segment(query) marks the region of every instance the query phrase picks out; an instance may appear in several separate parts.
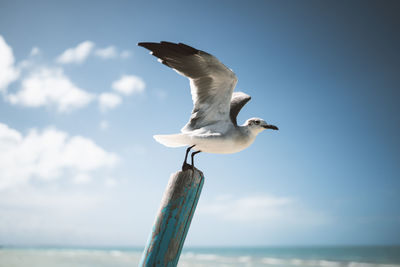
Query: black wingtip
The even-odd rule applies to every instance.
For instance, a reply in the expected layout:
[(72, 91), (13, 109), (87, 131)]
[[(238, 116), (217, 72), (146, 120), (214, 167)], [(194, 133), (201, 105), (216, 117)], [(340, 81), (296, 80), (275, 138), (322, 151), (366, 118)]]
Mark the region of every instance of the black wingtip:
[(197, 54), (200, 50), (194, 48), (190, 46), (183, 43), (178, 43), (179, 46), (185, 49), (190, 53), (193, 54)]
[(150, 42), (141, 42), (137, 43), (137, 45), (142, 47), (147, 48), (147, 47), (155, 44), (159, 44), (158, 43)]
[(172, 42), (166, 41), (161, 41), (160, 44), (168, 45), (172, 45), (174, 46), (177, 44)]
[(137, 45), (145, 48), (152, 51), (162, 52), (167, 51), (184, 55), (191, 55), (199, 53), (200, 50), (194, 48), (188, 45), (181, 43), (175, 43), (167, 41), (162, 41), (158, 43), (156, 42), (141, 42), (137, 43)]

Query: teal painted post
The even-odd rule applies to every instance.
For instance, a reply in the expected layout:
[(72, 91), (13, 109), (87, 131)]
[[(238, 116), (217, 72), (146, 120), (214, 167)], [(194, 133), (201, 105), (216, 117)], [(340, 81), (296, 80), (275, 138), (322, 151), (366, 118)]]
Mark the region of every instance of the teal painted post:
[(163, 199), (148, 241), (144, 251), (142, 257), (139, 267), (173, 267), (177, 266), (180, 254), (201, 192), (204, 181), (204, 177), (202, 172), (195, 168), (194, 172), (190, 169), (185, 171), (179, 171), (171, 175), (168, 185), (164, 194)]

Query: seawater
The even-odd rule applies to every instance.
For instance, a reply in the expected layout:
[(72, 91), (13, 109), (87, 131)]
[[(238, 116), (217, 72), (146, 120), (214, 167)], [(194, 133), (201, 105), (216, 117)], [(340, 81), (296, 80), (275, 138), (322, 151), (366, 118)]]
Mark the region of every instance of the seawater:
[[(182, 252), (178, 266), (183, 267), (234, 267), (238, 266), (253, 267), (267, 266), (272, 267), (298, 266), (319, 267), (389, 267), (400, 267), (400, 246), (350, 246), (348, 247), (292, 247), (222, 248), (185, 248)], [(0, 267), (101, 267), (113, 267), (138, 266), (142, 253), (142, 248), (53, 248), (49, 247), (35, 248), (16, 248), (8, 247), (0, 249)]]

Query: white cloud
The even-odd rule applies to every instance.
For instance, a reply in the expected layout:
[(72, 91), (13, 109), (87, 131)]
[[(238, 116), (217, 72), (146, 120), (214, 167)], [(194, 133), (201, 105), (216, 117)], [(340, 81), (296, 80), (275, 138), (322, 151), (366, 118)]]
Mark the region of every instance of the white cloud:
[(78, 184), (86, 184), (91, 182), (92, 178), (91, 176), (86, 173), (78, 173), (73, 179), (73, 183)]
[(65, 132), (52, 128), (48, 128), (42, 131), (34, 129), (30, 130), (26, 136), (4, 124), (0, 123), (0, 189), (11, 187), (26, 183), (33, 178), (44, 180), (49, 180), (57, 178), (65, 174), (77, 177), (78, 180), (86, 180), (78, 175), (88, 175), (89, 172), (104, 167), (113, 167), (119, 159), (117, 155), (108, 152), (96, 144), (90, 139), (80, 136), (70, 136)]
[(19, 70), (15, 68), (14, 63), (14, 57), (12, 49), (5, 41), (3, 37), (0, 34), (0, 92), (6, 92), (8, 85), (14, 81), (19, 77)]
[(97, 56), (104, 59), (109, 59), (117, 57), (118, 54), (116, 48), (113, 46), (109, 46), (109, 47), (101, 49), (98, 49), (94, 52), (96, 56)]
[(95, 44), (90, 41), (85, 41), (73, 48), (70, 48), (65, 51), (57, 58), (57, 62), (64, 64), (73, 63), (82, 63), (88, 58), (91, 53), (95, 56), (99, 57), (103, 59), (110, 59), (119, 57), (124, 59), (130, 57), (132, 53), (128, 50), (125, 50), (120, 53), (116, 47), (112, 45), (104, 48), (99, 48), (94, 51)]
[(103, 59), (109, 59), (118, 58), (126, 59), (132, 56), (132, 52), (128, 50), (124, 50), (121, 52), (119, 52), (117, 48), (114, 46), (109, 46), (105, 48), (99, 48), (94, 51), (94, 55)]
[(132, 52), (128, 50), (125, 50), (121, 52), (120, 57), (124, 59), (128, 58), (132, 56)]
[(103, 93), (99, 95), (99, 105), (101, 110), (104, 111), (115, 108), (117, 106), (122, 103), (122, 99), (119, 95), (112, 93)]
[(144, 91), (146, 86), (144, 81), (140, 77), (132, 75), (124, 75), (118, 80), (113, 82), (112, 84), (112, 88), (116, 91), (123, 94), (128, 95), (136, 93), (140, 93)]
[(79, 64), (84, 62), (92, 51), (95, 45), (93, 42), (89, 41), (85, 41), (73, 48), (70, 48), (65, 51), (57, 58), (57, 62), (64, 64), (73, 63), (77, 63)]
[(110, 187), (115, 187), (117, 185), (117, 181), (115, 179), (111, 178), (107, 178), (105, 181), (105, 186)]
[(11, 103), (30, 107), (49, 106), (56, 106), (59, 112), (66, 112), (83, 107), (90, 103), (94, 97), (93, 95), (75, 86), (63, 72), (62, 69), (54, 69), (42, 68), (32, 73), (22, 81), (22, 88), (15, 94), (8, 95), (8, 99)]
[(39, 48), (35, 46), (36, 47), (33, 47), (30, 53), (30, 56), (35, 56), (39, 54), (40, 53), (40, 49)]
[(292, 198), (284, 197), (279, 197), (268, 195), (260, 195), (241, 197), (233, 197), (229, 195), (222, 195), (210, 203), (205, 203), (199, 207), (199, 213), (207, 214), (225, 221), (240, 223), (251, 223), (255, 226), (258, 222), (261, 225), (270, 225), (279, 226), (287, 224), (294, 224), (299, 225), (318, 224), (325, 223), (327, 220), (326, 216), (303, 207), (300, 202)]

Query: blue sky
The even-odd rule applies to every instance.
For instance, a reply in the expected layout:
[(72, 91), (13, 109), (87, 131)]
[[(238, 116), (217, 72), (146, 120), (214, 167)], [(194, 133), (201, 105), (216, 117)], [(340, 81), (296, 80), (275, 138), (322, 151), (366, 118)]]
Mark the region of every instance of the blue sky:
[(201, 246), (282, 245), (398, 244), (400, 237), (400, 141), (399, 92), (400, 78), (399, 3), (394, 1), (252, 1), (153, 2), (145, 1), (104, 1), (95, 5), (78, 1), (0, 1), (0, 243), (16, 245), (117, 245), (140, 246), (145, 244), (169, 176), (180, 168), (185, 149), (168, 149), (154, 141), (152, 135), (178, 132), (188, 119), (192, 106), (188, 81), (158, 62), (145, 49), (135, 46), (140, 41), (166, 41), (182, 42), (213, 54), (234, 71), (239, 79), (236, 90), (250, 94), (252, 99), (239, 114), (238, 122), (257, 116), (279, 127), (280, 131), (263, 132), (252, 146), (240, 153), (229, 155), (199, 154), (196, 163), (207, 179), (186, 241), (187, 245)]

